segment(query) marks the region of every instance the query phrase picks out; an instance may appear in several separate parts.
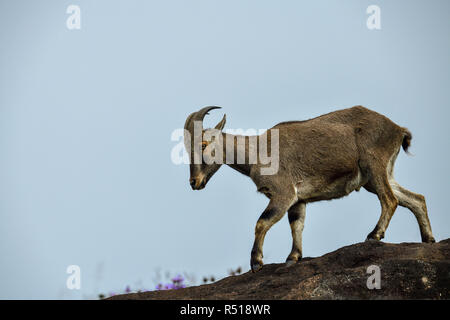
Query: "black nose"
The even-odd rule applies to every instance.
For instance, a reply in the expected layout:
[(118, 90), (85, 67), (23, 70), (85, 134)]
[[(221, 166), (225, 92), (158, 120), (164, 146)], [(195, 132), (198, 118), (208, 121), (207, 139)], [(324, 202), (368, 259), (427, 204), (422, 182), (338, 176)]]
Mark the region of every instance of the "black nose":
[(196, 182), (196, 180), (194, 179), (190, 179), (190, 184), (192, 188), (195, 186)]

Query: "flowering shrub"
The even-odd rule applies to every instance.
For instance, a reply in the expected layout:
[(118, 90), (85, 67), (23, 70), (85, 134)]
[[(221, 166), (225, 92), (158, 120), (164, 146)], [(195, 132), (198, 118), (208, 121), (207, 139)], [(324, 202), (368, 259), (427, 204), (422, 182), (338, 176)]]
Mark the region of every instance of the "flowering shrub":
[(170, 280), (173, 282), (165, 284), (160, 283), (156, 286), (156, 290), (167, 290), (184, 288), (187, 286), (183, 283), (185, 279), (180, 275), (178, 275)]
[[(174, 290), (184, 288), (187, 286), (185, 283), (186, 278), (181, 275), (178, 275), (170, 279), (170, 282), (165, 283), (161, 282), (156, 285), (155, 290)], [(118, 293), (114, 292), (110, 292), (107, 296), (103, 294), (98, 295), (99, 299), (103, 299), (109, 297), (119, 294), (127, 294), (133, 291), (128, 284), (125, 288), (124, 292)], [(228, 274), (232, 276), (240, 274), (242, 270), (240, 267), (235, 270), (228, 270)], [(215, 277), (211, 276), (212, 277), (203, 277), (203, 283), (215, 282)], [(134, 290), (134, 292), (145, 292), (150, 291), (145, 289), (140, 289), (138, 290)], [(169, 278), (169, 275), (166, 276)], [(191, 281), (192, 283), (192, 278)]]

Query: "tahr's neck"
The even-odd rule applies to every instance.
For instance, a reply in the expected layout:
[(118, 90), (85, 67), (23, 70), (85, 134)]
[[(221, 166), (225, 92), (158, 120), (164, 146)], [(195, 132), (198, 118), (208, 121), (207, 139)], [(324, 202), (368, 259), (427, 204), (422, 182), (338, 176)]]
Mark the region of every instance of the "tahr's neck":
[(226, 133), (222, 133), (223, 141), (223, 163), (229, 166), (239, 172), (249, 177), (253, 164), (249, 164), (249, 156), (250, 140), (251, 136), (235, 135)]

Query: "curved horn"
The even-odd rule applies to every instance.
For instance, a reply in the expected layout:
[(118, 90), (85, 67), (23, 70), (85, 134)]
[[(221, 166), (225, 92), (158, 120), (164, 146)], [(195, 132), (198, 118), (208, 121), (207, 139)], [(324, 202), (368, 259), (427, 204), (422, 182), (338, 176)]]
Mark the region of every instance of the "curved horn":
[(206, 114), (210, 111), (214, 109), (219, 109), (222, 107), (214, 106), (210, 106), (200, 109), (200, 110), (189, 115), (185, 123), (185, 129), (192, 133), (194, 128), (194, 121), (203, 121), (204, 118)]
[[(191, 134), (190, 145), (189, 145), (188, 141), (185, 135), (185, 145), (187, 150), (189, 150), (193, 151), (193, 148), (192, 148), (194, 140), (194, 122), (197, 121), (203, 121), (204, 118), (206, 114), (210, 111), (214, 109), (219, 109), (222, 107), (214, 106), (209, 106), (203, 108), (196, 112), (192, 113), (187, 117), (184, 128), (186, 130)], [(203, 131), (203, 126), (201, 128)]]

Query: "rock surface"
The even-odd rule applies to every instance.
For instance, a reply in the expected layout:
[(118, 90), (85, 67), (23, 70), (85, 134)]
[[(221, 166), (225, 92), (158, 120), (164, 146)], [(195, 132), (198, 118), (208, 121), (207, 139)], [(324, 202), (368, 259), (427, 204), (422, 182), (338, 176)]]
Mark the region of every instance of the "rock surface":
[[(274, 264), (264, 265), (261, 271), (254, 273), (249, 272), (241, 275), (227, 277), (215, 283), (175, 290), (154, 291), (113, 296), (109, 299), (218, 299), (450, 299), (450, 238), (436, 243), (406, 243), (394, 244), (372, 241), (347, 246), (317, 258), (305, 258), (294, 265), (288, 267), (283, 264)], [(367, 273), (367, 268), (372, 265), (376, 265), (380, 267), (381, 289), (368, 290), (367, 285), (367, 279), (372, 275)]]

